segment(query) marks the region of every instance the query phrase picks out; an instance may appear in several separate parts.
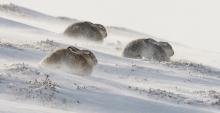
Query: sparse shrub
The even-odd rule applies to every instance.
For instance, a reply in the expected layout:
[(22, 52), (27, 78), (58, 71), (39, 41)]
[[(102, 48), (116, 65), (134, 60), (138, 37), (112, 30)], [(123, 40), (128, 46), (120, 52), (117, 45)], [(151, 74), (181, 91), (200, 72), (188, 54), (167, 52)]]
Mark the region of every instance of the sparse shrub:
[(49, 75), (44, 75), (46, 76), (42, 79), (34, 79), (36, 80), (26, 82), (27, 86), (28, 87), (21, 88), (19, 89), (19, 93), (23, 93), (25, 96), (25, 97), (34, 99), (37, 98), (44, 102), (45, 101), (52, 101), (52, 100), (57, 97), (55, 97), (55, 93), (59, 91), (56, 90), (56, 87), (58, 87), (57, 83), (56, 83), (49, 79)]

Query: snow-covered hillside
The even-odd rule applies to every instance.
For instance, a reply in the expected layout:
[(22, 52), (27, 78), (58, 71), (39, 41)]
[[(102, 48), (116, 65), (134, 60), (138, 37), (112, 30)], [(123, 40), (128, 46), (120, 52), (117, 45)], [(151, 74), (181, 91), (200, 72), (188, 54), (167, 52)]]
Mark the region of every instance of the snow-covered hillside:
[[(60, 18), (47, 15), (25, 8), (12, 4), (0, 5), (0, 90), (0, 113), (82, 113), (220, 113), (220, 53), (209, 51), (200, 50), (182, 45), (181, 42), (171, 42), (175, 51), (175, 55), (170, 62), (165, 62), (161, 63), (149, 61), (123, 58), (121, 54), (126, 44), (132, 40), (140, 38), (154, 38), (158, 40), (164, 40), (169, 41), (169, 39), (161, 39), (142, 33), (124, 28), (111, 26), (107, 26), (108, 35), (103, 44), (73, 39), (63, 36), (62, 33), (66, 27), (79, 20), (64, 17)], [(49, 70), (44, 68), (38, 63), (47, 55), (59, 48), (65, 48), (71, 44), (78, 47), (92, 50), (98, 58), (98, 64), (95, 68), (91, 76), (81, 76), (72, 74), (57, 70)]]

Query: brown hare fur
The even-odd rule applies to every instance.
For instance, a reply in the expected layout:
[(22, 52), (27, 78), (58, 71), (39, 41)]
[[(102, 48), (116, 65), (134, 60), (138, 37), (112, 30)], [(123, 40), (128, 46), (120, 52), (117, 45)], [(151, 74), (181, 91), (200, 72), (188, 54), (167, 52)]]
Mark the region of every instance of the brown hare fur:
[(81, 50), (75, 47), (71, 46), (65, 49), (61, 49), (57, 50), (43, 60), (41, 64), (42, 64), (47, 67), (52, 68), (59, 69), (59, 68), (69, 72), (81, 75), (87, 75), (91, 74), (94, 67), (97, 63), (97, 60), (95, 56), (91, 51), (87, 50)]
[(126, 46), (123, 52), (123, 56), (126, 57), (130, 58), (143, 59), (141, 58), (148, 59), (158, 61), (169, 61), (171, 56), (175, 55), (174, 54), (174, 52), (170, 44), (166, 42), (158, 42), (153, 39), (149, 38), (147, 39), (138, 39), (131, 42)]
[(79, 38), (86, 39), (94, 41), (98, 41), (99, 42), (105, 40), (103, 39), (107, 37), (107, 31), (104, 26), (100, 24), (95, 24), (90, 22), (84, 21), (86, 22), (81, 22), (75, 23), (69, 26), (64, 32), (64, 34), (70, 37)]

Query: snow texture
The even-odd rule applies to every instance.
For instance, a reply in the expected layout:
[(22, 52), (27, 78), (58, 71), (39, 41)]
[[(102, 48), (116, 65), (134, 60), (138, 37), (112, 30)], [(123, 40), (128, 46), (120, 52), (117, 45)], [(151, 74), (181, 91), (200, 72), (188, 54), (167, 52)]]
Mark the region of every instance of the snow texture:
[[(136, 39), (145, 37), (163, 41), (169, 41), (169, 39), (161, 39), (142, 33), (124, 28), (107, 26), (108, 36), (103, 43), (98, 43), (82, 40), (71, 39), (61, 34), (70, 24), (79, 21), (66, 17), (54, 17), (12, 4), (0, 5), (0, 98), (0, 113), (82, 113), (220, 113), (220, 53), (196, 49), (182, 45), (181, 42), (171, 42), (176, 53), (170, 62), (156, 62), (139, 59), (131, 59), (122, 57), (122, 52), (125, 46), (131, 41)], [(71, 74), (61, 70), (44, 69), (40, 64), (41, 60), (54, 51), (61, 48), (65, 48), (71, 45), (91, 50), (97, 56), (98, 63), (90, 76), (80, 76), (76, 74)]]

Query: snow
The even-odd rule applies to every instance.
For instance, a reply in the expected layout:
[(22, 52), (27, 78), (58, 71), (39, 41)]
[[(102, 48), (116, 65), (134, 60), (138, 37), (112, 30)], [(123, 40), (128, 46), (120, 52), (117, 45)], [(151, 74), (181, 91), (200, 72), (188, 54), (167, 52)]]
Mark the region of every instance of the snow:
[[(178, 42), (173, 42), (168, 39), (157, 38), (147, 34), (121, 27), (107, 26), (109, 36), (105, 39), (103, 44), (73, 39), (63, 36), (62, 32), (68, 25), (77, 21), (76, 19), (62, 19), (44, 14), (13, 4), (7, 5), (0, 5), (0, 89), (0, 113), (61, 113), (118, 113), (220, 113), (220, 61), (219, 59), (220, 53), (206, 50), (206, 51), (186, 46)], [(91, 76), (81, 76), (68, 73), (61, 70), (52, 70), (43, 68), (40, 64), (41, 60), (46, 56), (57, 49), (61, 48), (65, 48), (70, 45), (73, 45), (82, 48), (89, 49), (94, 52), (98, 60), (98, 64), (95, 68)], [(154, 38), (157, 40), (163, 40), (171, 42), (175, 51), (175, 54), (171, 62), (163, 62), (161, 63), (150, 61), (123, 58), (121, 54), (126, 44), (132, 40), (145, 37)]]

